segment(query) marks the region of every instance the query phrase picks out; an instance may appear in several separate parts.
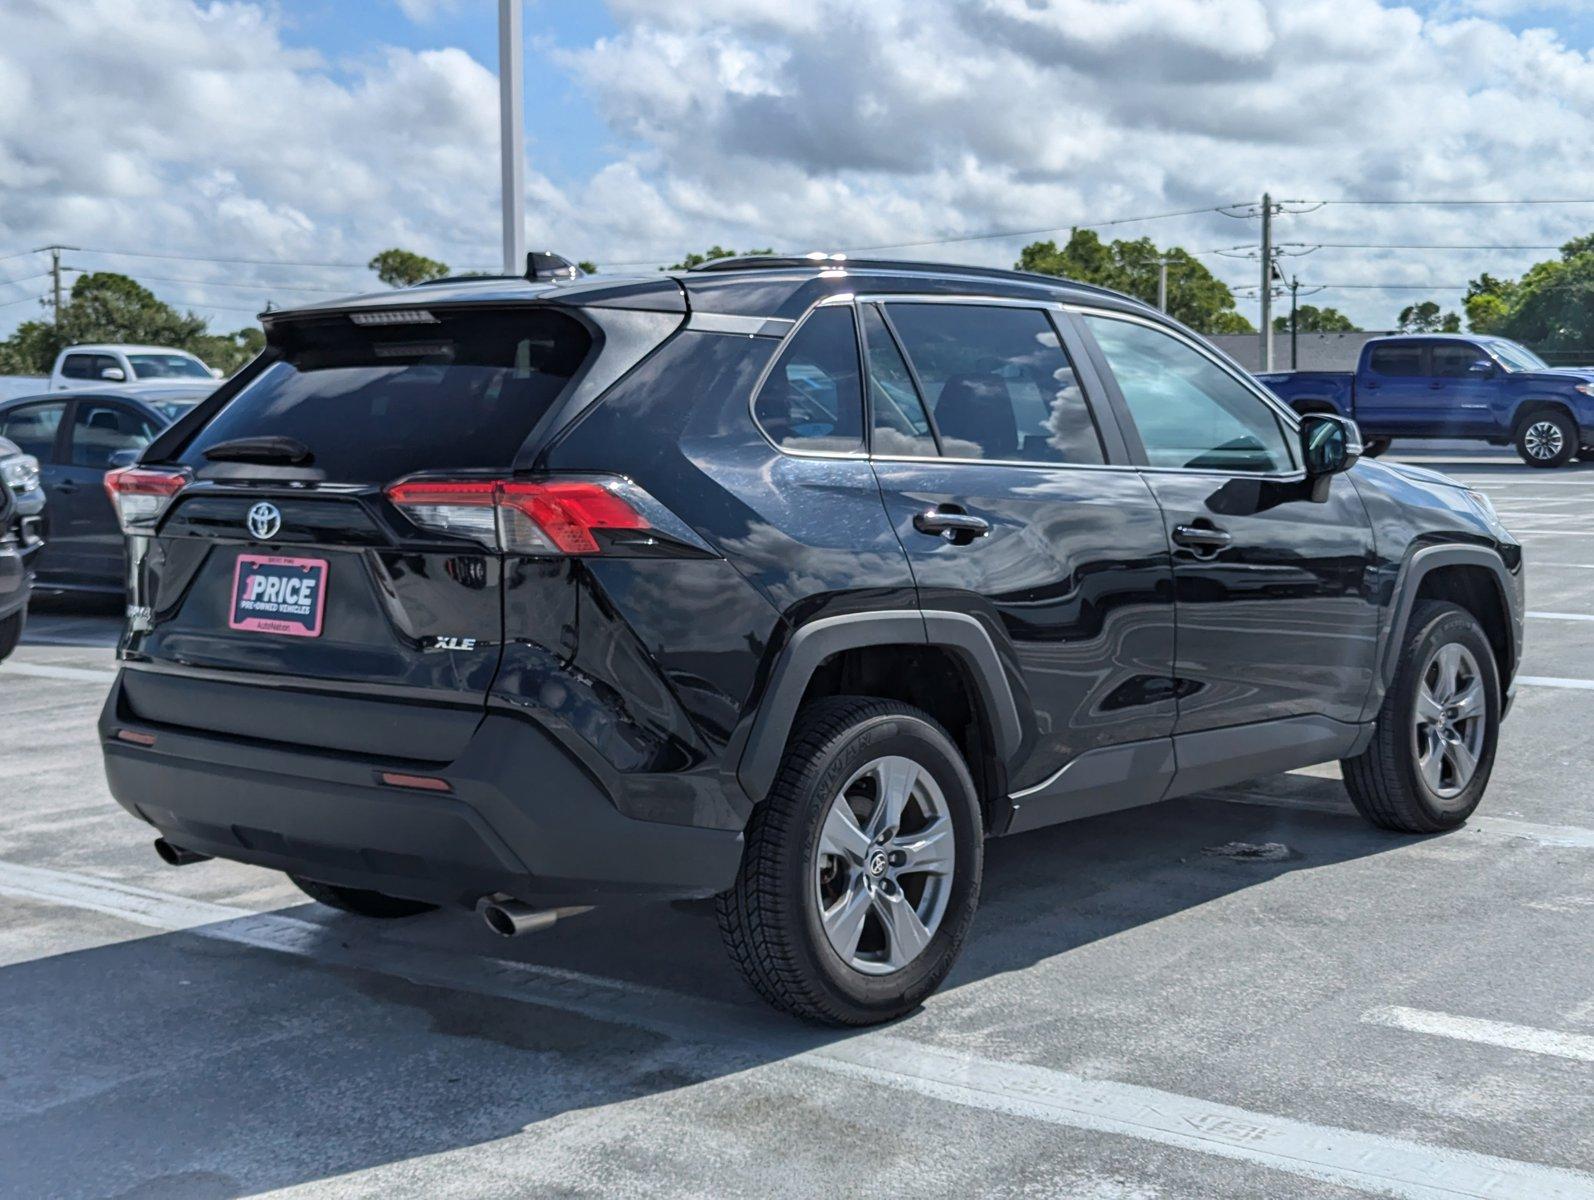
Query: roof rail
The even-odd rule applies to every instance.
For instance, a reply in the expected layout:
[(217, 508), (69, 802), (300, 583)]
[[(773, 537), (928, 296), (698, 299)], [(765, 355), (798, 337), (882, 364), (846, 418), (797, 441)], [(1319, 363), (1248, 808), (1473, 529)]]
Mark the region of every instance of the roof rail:
[(954, 263), (874, 258), (850, 258), (844, 254), (825, 254), (816, 252), (808, 255), (742, 255), (714, 259), (687, 269), (691, 273), (768, 269), (818, 268), (948, 274), (1039, 283), (1054, 287), (1065, 287), (1119, 297), (1125, 296), (1116, 290), (1063, 277), (1038, 273)]

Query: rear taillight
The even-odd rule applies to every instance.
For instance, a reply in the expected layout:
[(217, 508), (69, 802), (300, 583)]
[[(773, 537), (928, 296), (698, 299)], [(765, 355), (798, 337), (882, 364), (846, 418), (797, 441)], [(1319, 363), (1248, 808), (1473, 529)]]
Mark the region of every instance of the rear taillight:
[(527, 555), (590, 555), (659, 545), (663, 541), (694, 550), (706, 549), (690, 529), (634, 484), (618, 478), (488, 479), (416, 479), (394, 482), (384, 490), (389, 500), (416, 526), (472, 539), (491, 549)]
[(104, 478), (104, 486), (124, 532), (130, 534), (150, 531), (176, 494), (191, 481), (191, 474), (186, 468), (171, 469), (130, 466), (108, 472)]

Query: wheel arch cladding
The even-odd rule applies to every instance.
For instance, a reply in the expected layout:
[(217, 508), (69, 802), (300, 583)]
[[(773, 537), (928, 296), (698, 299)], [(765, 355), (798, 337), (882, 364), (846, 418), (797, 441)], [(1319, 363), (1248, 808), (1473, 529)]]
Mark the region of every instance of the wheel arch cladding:
[(1499, 553), (1481, 546), (1443, 545), (1417, 550), (1409, 559), (1398, 589), (1390, 629), (1379, 665), (1384, 686), (1390, 686), (1398, 664), (1399, 649), (1408, 634), (1411, 615), (1418, 599), (1448, 600), (1471, 612), (1479, 621), (1494, 653), (1502, 688), (1508, 687), (1520, 653), (1521, 619), (1515, 583)]
[[(741, 786), (755, 802), (767, 796), (798, 714), (817, 682), (828, 694), (828, 683), (850, 683), (849, 670), (867, 670), (871, 654), (896, 648), (927, 662), (954, 663), (979, 725), (979, 737), (988, 738), (995, 764), (1003, 771), (1017, 753), (1023, 739), (1019, 707), (990, 635), (978, 621), (966, 614), (891, 610), (821, 618), (799, 628), (779, 655), (771, 672), (737, 770)], [(967, 754), (970, 742), (953, 729), (953, 738)], [(945, 707), (932, 701), (929, 710), (939, 716)]]

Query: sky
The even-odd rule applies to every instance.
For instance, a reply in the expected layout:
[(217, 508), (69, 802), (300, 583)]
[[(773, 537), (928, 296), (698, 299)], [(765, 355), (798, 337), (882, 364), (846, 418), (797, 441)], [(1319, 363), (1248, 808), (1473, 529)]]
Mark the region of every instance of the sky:
[[(711, 244), (795, 251), (877, 248), (880, 255), (1010, 266), (1024, 243), (1082, 224), (1195, 250), (1256, 318), (1255, 206), (1264, 192), (1290, 202), (1275, 224), (1305, 302), (1334, 305), (1368, 328), (1389, 328), (1399, 307), (1430, 296), (1456, 308), (1465, 282), (1484, 271), (1512, 276), (1594, 223), (1594, 0), (805, 0), (525, 0), (528, 241), (614, 272), (649, 271)], [(496, 3), (487, 0), (0, 0), (0, 335), (45, 312), (47, 243), (65, 244), (70, 267), (127, 271), (168, 301), (231, 330), (261, 309), (371, 289), (370, 256), (391, 245), (414, 249), (461, 269), (496, 269), (500, 240)], [(1584, 204), (1366, 205), (1347, 200), (1583, 199)]]

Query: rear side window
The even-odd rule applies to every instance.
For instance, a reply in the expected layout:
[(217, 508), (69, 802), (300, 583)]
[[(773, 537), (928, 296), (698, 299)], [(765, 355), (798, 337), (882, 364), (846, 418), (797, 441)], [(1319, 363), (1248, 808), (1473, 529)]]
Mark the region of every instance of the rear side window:
[(857, 338), (851, 305), (837, 305), (817, 309), (792, 336), (766, 377), (754, 403), (755, 416), (769, 438), (782, 448), (818, 452), (861, 452), (863, 403)]
[(1103, 447), (1076, 375), (1045, 312), (1023, 307), (898, 303), (885, 306), (923, 388), (946, 457), (1052, 463), (1104, 463)]
[(142, 451), (160, 430), (153, 421), (123, 406), (81, 399), (77, 402), (71, 434), (70, 462), (74, 465), (98, 469), (109, 469), (117, 452)]
[(877, 307), (869, 304), (861, 312), (870, 375), (871, 451), (883, 456), (935, 457), (938, 451), (930, 423), (907, 366)]
[(92, 367), (94, 360), (94, 356), (83, 354), (73, 354), (66, 357), (63, 361), (61, 373), (65, 378), (88, 379), (93, 377)]
[(236, 396), (192, 438), (178, 459), (196, 468), (206, 465), (205, 449), (241, 437), (280, 436), (302, 441), (331, 481), (383, 483), (413, 472), (508, 468), (533, 427), (565, 389), (592, 349), (590, 336), (576, 320), (549, 309), (439, 311), (427, 322), (360, 327), (346, 315), (292, 323), (274, 332), (273, 344), (283, 356)]
[(53, 447), (65, 407), (64, 402), (49, 402), (18, 407), (0, 415), (0, 437), (4, 437), (17, 445), (21, 451), (34, 456), (42, 461), (53, 461)]
[(1377, 374), (1395, 377), (1418, 377), (1423, 375), (1422, 358), (1422, 347), (1414, 345), (1387, 345), (1374, 348), (1371, 352), (1369, 362), (1370, 369)]

